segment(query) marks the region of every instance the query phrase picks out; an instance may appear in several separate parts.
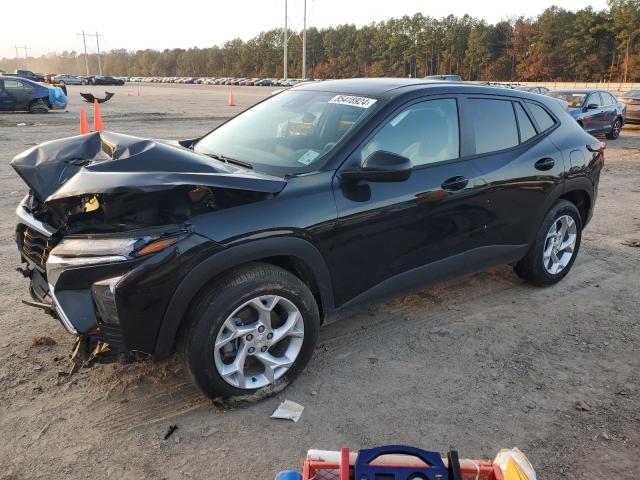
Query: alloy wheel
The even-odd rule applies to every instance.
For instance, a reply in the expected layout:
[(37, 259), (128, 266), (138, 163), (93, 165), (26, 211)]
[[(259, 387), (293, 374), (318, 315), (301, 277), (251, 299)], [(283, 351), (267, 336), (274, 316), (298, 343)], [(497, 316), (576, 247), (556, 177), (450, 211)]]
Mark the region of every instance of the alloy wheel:
[(615, 121), (612, 128), (612, 136), (615, 140), (619, 136), (621, 128), (621, 123), (619, 119)]
[(218, 332), (214, 347), (214, 363), (219, 374), (228, 384), (241, 389), (255, 389), (264, 387), (279, 379), (290, 369), (301, 351), (304, 339), (304, 323), (302, 315), (294, 303), (283, 297), (276, 295), (266, 295), (253, 298), (243, 303), (229, 315)]
[(543, 264), (546, 271), (553, 275), (560, 273), (563, 269), (567, 267), (573, 256), (577, 237), (577, 227), (576, 223), (570, 215), (562, 215), (554, 221), (549, 230), (546, 237), (543, 253)]

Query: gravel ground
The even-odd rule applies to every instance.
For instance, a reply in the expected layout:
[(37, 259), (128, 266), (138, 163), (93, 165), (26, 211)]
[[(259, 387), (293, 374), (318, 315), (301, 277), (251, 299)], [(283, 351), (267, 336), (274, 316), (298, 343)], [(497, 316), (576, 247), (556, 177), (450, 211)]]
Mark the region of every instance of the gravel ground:
[[(541, 479), (570, 478), (637, 479), (640, 434), (640, 249), (624, 244), (640, 240), (640, 128), (626, 127), (618, 141), (609, 141), (594, 218), (584, 234), (582, 248), (570, 275), (556, 287), (536, 288), (525, 284), (506, 266), (459, 279), (387, 303), (350, 310), (323, 328), (314, 358), (299, 379), (280, 395), (246, 407), (223, 408), (206, 401), (190, 383), (176, 362), (96, 365), (69, 377), (67, 358), (73, 341), (52, 318), (21, 303), (28, 285), (14, 269), (20, 263), (14, 244), (14, 210), (26, 188), (8, 165), (13, 155), (42, 141), (77, 134), (81, 90), (102, 94), (105, 88), (117, 93), (102, 109), (106, 128), (124, 133), (161, 138), (193, 138), (269, 94), (273, 88), (247, 87), (234, 89), (237, 107), (227, 107), (228, 86), (142, 85), (119, 87), (70, 87), (70, 111), (44, 115), (0, 114), (0, 263), (0, 288), (3, 293), (0, 316), (0, 479), (68, 478), (271, 478), (281, 469), (298, 467), (308, 448), (337, 449), (343, 445), (354, 449), (397, 442), (442, 451), (454, 446), (467, 458), (492, 458), (500, 448), (517, 446), (529, 456)], [(284, 397), (306, 406), (300, 423), (273, 420), (268, 417)], [(56, 345), (32, 346), (33, 336), (50, 336)], [(168, 442), (162, 437), (172, 423), (179, 427)]]

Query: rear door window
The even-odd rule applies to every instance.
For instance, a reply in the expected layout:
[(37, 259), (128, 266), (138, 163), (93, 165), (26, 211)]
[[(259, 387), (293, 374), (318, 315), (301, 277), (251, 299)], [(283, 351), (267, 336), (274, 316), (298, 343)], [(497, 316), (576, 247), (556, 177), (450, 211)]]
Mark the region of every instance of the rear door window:
[(524, 142), (532, 138), (536, 135), (536, 131), (529, 117), (520, 103), (516, 102), (514, 104), (516, 112), (520, 134), (520, 143)]
[(603, 104), (606, 106), (614, 105), (616, 102), (615, 98), (610, 94), (607, 92), (601, 92), (601, 97), (603, 101)]
[(529, 102), (527, 102), (530, 111), (539, 127), (540, 131), (545, 131), (550, 128), (555, 124), (555, 120), (544, 108), (537, 104)]
[(507, 149), (515, 146), (519, 144), (518, 131), (512, 102), (507, 100), (493, 99), (485, 99), (473, 98), (468, 100), (471, 113), (472, 122), (475, 135), (475, 140), (476, 154), (482, 154)]
[(597, 93), (592, 93), (589, 97), (587, 101), (587, 105), (594, 104), (600, 107), (604, 104), (603, 103), (601, 99), (600, 94), (596, 92)]

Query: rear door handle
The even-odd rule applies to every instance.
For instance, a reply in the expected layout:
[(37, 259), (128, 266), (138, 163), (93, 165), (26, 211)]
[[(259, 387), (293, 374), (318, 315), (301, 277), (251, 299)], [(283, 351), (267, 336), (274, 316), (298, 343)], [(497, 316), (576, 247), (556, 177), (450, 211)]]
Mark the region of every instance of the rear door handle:
[(555, 164), (555, 160), (551, 158), (545, 158), (538, 160), (535, 164), (535, 168), (542, 171), (550, 170)]
[(441, 185), (442, 189), (450, 192), (457, 191), (464, 189), (468, 185), (469, 181), (466, 177), (460, 176), (456, 176), (448, 179), (444, 181)]

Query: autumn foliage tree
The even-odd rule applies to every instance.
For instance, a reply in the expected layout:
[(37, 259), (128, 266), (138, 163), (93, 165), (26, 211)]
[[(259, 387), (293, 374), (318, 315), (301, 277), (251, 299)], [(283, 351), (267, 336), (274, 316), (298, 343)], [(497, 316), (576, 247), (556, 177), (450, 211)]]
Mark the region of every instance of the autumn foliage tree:
[[(514, 18), (493, 24), (468, 16), (458, 17), (451, 15), (438, 19), (418, 13), (358, 27), (350, 23), (321, 29), (311, 27), (307, 32), (307, 48), (308, 70), (305, 75), (301, 70), (302, 46), (301, 36), (294, 32), (289, 41), (289, 75), (294, 77), (339, 78), (359, 76), (418, 76), (458, 73), (468, 80), (539, 81), (640, 81), (640, 0), (609, 0), (608, 9), (596, 12), (590, 7), (573, 12), (560, 7), (550, 7), (535, 18)], [(202, 48), (128, 51), (121, 49), (104, 53), (102, 59), (103, 71), (110, 75), (133, 76), (282, 77), (283, 30), (274, 28), (247, 41), (232, 39), (220, 46)], [(0, 69), (10, 72), (19, 67), (44, 72), (83, 74), (85, 69), (84, 55), (74, 51), (20, 60), (0, 59)], [(97, 73), (97, 55), (89, 55), (90, 71)]]

